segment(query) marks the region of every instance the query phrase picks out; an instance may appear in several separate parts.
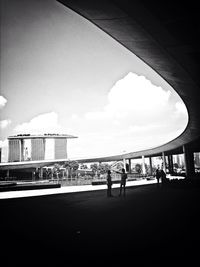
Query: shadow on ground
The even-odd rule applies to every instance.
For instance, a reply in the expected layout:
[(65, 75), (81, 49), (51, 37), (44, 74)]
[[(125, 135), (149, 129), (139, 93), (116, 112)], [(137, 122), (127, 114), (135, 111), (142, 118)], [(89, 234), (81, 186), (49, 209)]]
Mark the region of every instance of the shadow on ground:
[(111, 263), (121, 266), (126, 263), (130, 265), (156, 264), (162, 266), (167, 263), (171, 265), (176, 262), (181, 263), (191, 262), (197, 260), (199, 248), (200, 233), (199, 229), (200, 225), (199, 212), (200, 188), (158, 188), (156, 184), (127, 188), (126, 197), (119, 197), (117, 188), (112, 190), (114, 197), (106, 198), (106, 190), (24, 198), (0, 200), (1, 218), (1, 253), (7, 262), (20, 263), (27, 261), (28, 265), (33, 262), (38, 263), (56, 262), (57, 266), (62, 262), (64, 266), (71, 266), (80, 263), (93, 266)]

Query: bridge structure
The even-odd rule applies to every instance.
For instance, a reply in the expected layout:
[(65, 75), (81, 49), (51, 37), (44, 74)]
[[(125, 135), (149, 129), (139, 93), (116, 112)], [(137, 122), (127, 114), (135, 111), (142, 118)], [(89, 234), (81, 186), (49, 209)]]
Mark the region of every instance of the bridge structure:
[[(190, 1), (190, 4), (183, 2), (177, 5), (174, 1), (172, 6), (170, 1), (163, 3), (144, 0), (136, 0), (132, 1), (126, 0), (105, 0), (98, 2), (90, 0), (59, 0), (59, 2), (77, 13), (95, 25), (137, 56), (147, 64), (165, 80), (179, 95), (186, 106), (189, 117), (187, 126), (183, 133), (173, 140), (161, 146), (145, 150), (104, 157), (75, 159), (80, 163), (119, 161), (123, 160), (124, 164), (128, 161), (131, 167), (131, 159), (142, 158), (144, 163), (145, 158), (149, 158), (150, 166), (152, 157), (161, 156), (163, 159), (163, 166), (166, 167), (166, 162), (168, 163), (169, 169), (173, 169), (173, 164), (172, 155), (183, 153), (184, 155), (186, 170), (186, 177), (191, 178), (195, 176), (194, 161), (194, 152), (200, 152), (200, 113), (199, 102), (200, 98), (199, 61), (199, 40), (198, 40), (200, 28), (198, 18), (198, 9), (196, 1)], [(4, 170), (8, 170), (16, 168), (40, 168), (55, 163), (63, 162), (68, 159), (61, 159), (59, 160), (41, 160), (33, 162), (22, 162), (0, 163), (0, 169)]]
[(173, 165), (172, 155), (182, 153), (184, 154), (186, 169), (186, 177), (194, 177), (194, 152), (200, 152), (200, 113), (199, 102), (200, 98), (199, 61), (199, 37), (200, 27), (198, 18), (197, 5), (194, 0), (189, 3), (176, 3), (176, 1), (163, 3), (144, 0), (136, 0), (132, 1), (126, 0), (104, 0), (99, 2), (95, 2), (91, 0), (82, 1), (78, 0), (58, 0), (63, 4), (77, 13), (95, 25), (137, 56), (147, 64), (161, 76), (179, 95), (186, 106), (189, 116), (189, 120), (186, 128), (182, 134), (173, 140), (161, 146), (141, 151), (97, 159), (95, 161), (126, 160), (130, 160), (136, 158), (143, 157), (163, 156), (164, 168), (167, 156), (169, 165)]

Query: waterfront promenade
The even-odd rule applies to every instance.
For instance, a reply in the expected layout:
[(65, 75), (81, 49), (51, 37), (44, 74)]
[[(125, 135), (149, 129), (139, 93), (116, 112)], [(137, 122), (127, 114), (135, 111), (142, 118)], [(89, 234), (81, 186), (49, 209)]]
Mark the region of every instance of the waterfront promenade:
[(24, 263), (42, 264), (49, 267), (49, 262), (56, 266), (101, 266), (109, 264), (113, 266), (147, 266), (151, 264), (164, 267), (166, 262), (172, 266), (176, 261), (176, 265), (185, 262), (192, 263), (198, 256), (200, 233), (199, 227), (200, 223), (199, 214), (200, 188), (185, 188), (159, 187), (155, 184), (127, 187), (126, 197), (119, 197), (119, 188), (113, 188), (113, 198), (107, 198), (105, 189), (95, 190), (91, 191), (45, 195), (40, 196), (4, 199), (0, 199), (1, 221), (1, 255), (6, 260), (7, 266), (18, 266)]

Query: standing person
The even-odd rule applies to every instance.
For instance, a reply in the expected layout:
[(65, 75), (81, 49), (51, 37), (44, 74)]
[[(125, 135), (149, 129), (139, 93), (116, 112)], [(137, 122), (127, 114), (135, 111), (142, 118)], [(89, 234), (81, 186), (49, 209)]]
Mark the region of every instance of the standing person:
[(112, 187), (112, 181), (111, 172), (109, 169), (107, 172), (107, 197), (112, 197), (111, 191)]
[(161, 177), (161, 173), (159, 165), (158, 168), (156, 170), (156, 176), (157, 182), (157, 186), (159, 186)]
[(167, 180), (166, 179), (166, 174), (164, 170), (162, 168), (160, 172), (161, 178), (162, 186), (165, 185)]
[(126, 183), (127, 175), (125, 172), (125, 170), (126, 169), (122, 168), (121, 179), (120, 187), (120, 191), (119, 196), (121, 196), (122, 190), (123, 187), (123, 192), (124, 194), (123, 195), (125, 196)]

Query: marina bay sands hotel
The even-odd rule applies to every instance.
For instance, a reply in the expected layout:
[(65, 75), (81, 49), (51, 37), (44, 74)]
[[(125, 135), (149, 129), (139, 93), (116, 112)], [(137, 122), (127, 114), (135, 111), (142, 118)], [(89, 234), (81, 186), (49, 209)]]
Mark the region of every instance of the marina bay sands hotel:
[(62, 134), (64, 135), (58, 134), (50, 134), (38, 135), (22, 134), (18, 134), (20, 135), (12, 136), (8, 137), (8, 162), (17, 162), (29, 160), (33, 161), (51, 159), (67, 159), (67, 139), (76, 138), (78, 137), (70, 135)]

